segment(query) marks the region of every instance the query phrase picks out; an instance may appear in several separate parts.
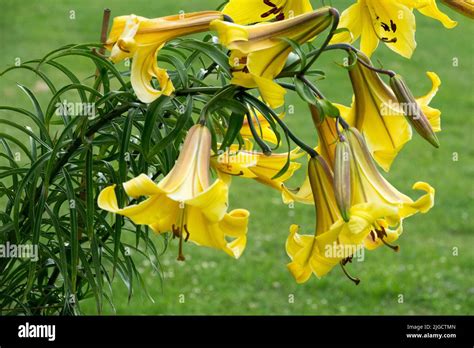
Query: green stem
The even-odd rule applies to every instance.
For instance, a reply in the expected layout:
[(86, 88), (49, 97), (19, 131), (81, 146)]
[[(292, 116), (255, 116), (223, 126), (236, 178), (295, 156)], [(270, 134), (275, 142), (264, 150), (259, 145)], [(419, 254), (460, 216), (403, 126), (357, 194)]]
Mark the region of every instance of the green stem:
[(359, 55), (361, 51), (349, 44), (341, 43), (342, 44), (337, 44), (326, 46), (325, 51), (340, 49), (344, 50), (348, 52), (352, 52), (356, 53), (358, 63), (362, 64), (362, 65), (370, 70), (375, 71), (375, 72), (387, 75), (391, 77), (395, 76), (397, 74), (395, 72), (391, 70), (387, 70), (379, 68), (374, 67), (373, 65), (369, 64), (362, 59)]
[(305, 76), (302, 75), (298, 77), (298, 78), (305, 83), (318, 98), (322, 99), (326, 99), (322, 93), (320, 91), (312, 82), (308, 80)]
[[(253, 111), (253, 110), (250, 105), (246, 104), (249, 110), (249, 112), (246, 113), (246, 117), (248, 122), (251, 133), (254, 139), (259, 146), (262, 150), (262, 152), (267, 156), (271, 156), (272, 152), (271, 148), (261, 139), (256, 129), (252, 118), (250, 114), (250, 109), (251, 110)], [(258, 122), (258, 118), (256, 116), (255, 111), (254, 113), (254, 114)]]
[(269, 112), (271, 116), (279, 125), (285, 132), (293, 142), (306, 152), (313, 158), (319, 155), (313, 148), (305, 143), (295, 135), (281, 119), (273, 110), (269, 108), (261, 101), (252, 95), (247, 93), (243, 93), (248, 102), (258, 109), (265, 107)]
[(329, 44), (334, 35), (335, 30), (336, 30), (339, 24), (340, 18), (339, 12), (335, 8), (331, 8), (330, 11), (333, 17), (333, 21), (331, 29), (329, 34), (326, 38), (321, 47), (315, 52), (313, 57), (312, 58), (306, 65), (302, 70), (299, 75), (304, 75), (307, 71), (314, 63), (317, 60), (324, 50)]
[(217, 87), (191, 87), (185, 89), (177, 90), (175, 93), (176, 96), (181, 96), (191, 94), (196, 94), (200, 93), (205, 94), (214, 94), (222, 89), (223, 88)]
[(217, 92), (207, 103), (202, 109), (201, 112), (198, 123), (199, 122), (201, 125), (205, 125), (209, 111), (210, 106), (224, 96), (229, 93), (233, 93), (234, 90), (238, 87), (234, 85), (228, 85), (226, 86), (221, 88), (217, 88)]

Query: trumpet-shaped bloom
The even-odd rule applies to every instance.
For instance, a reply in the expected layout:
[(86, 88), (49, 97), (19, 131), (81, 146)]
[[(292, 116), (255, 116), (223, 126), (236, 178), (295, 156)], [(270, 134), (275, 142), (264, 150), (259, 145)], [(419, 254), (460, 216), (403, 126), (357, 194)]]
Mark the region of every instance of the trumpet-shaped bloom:
[(237, 259), (242, 253), (246, 244), (246, 237), (249, 212), (242, 209), (236, 209), (227, 214), (228, 200), (228, 180), (219, 178), (211, 183), (209, 167), (210, 163), (211, 133), (205, 126), (195, 125), (189, 131), (178, 159), (172, 170), (157, 185), (144, 174), (127, 182), (123, 186), (127, 194), (133, 198), (144, 196), (148, 197), (144, 202), (120, 209), (118, 205), (115, 193), (115, 185), (105, 188), (100, 194), (98, 200), (99, 207), (108, 211), (126, 216), (136, 224), (149, 225), (157, 234), (172, 231), (174, 235), (180, 237), (180, 253), (178, 259), (184, 259), (181, 248), (183, 238), (192, 241), (196, 244), (220, 249)]
[[(230, 147), (227, 151), (221, 153), (217, 156), (212, 157), (212, 165), (221, 173), (234, 176), (239, 176), (245, 178), (250, 178), (271, 187), (281, 191), (283, 183), (290, 178), (301, 166), (299, 163), (292, 160), (302, 157), (304, 154), (299, 148), (294, 150), (289, 153), (273, 153), (269, 156), (257, 151), (252, 151), (252, 144), (247, 141), (245, 149), (239, 150), (238, 146), (234, 145)], [(273, 178), (286, 166), (289, 157), (290, 161), (289, 165), (285, 172), (277, 178)]]
[[(132, 86), (137, 96), (142, 102), (150, 103), (162, 95), (170, 95), (175, 89), (165, 69), (159, 68), (157, 64), (157, 54), (167, 41), (182, 36), (208, 30), (210, 22), (216, 19), (223, 19), (221, 12), (208, 11), (171, 16), (153, 19), (132, 15), (115, 17), (113, 23), (106, 46), (111, 52), (110, 59), (116, 63), (128, 58), (133, 58), (131, 69), (131, 80)], [(157, 79), (160, 89), (156, 89), (152, 83), (152, 77)]]
[(411, 57), (416, 47), (415, 35), (416, 25), (415, 17), (413, 13), (413, 9), (417, 9), (421, 14), (438, 20), (447, 28), (454, 28), (458, 23), (452, 20), (438, 9), (435, 0), (359, 0), (342, 13), (339, 27), (344, 28), (348, 28), (351, 33), (343, 32), (336, 34), (332, 41), (333, 43), (344, 42), (351, 43), (361, 37), (360, 49), (369, 56), (375, 51), (380, 41), (384, 42), (388, 47), (397, 53), (407, 58)]
[(273, 19), (280, 20), (288, 19), (289, 18), (312, 11), (312, 7), (309, 0), (230, 0), (223, 9), (223, 13), (231, 17), (235, 23), (245, 25), (273, 20)]
[[(321, 118), (316, 107), (310, 104), (310, 109), (314, 125), (315, 125), (318, 135), (318, 145), (316, 150), (326, 162), (330, 168), (334, 168), (335, 152), (338, 135), (337, 135), (336, 122), (334, 118)], [(312, 205), (314, 202), (309, 176), (306, 177), (301, 186), (295, 189), (292, 189), (283, 184), (282, 188), (283, 192), (283, 199), (284, 203), (297, 202)]]
[[(366, 140), (374, 159), (387, 172), (397, 154), (412, 137), (412, 128), (405, 117), (407, 108), (412, 108), (412, 105), (402, 105), (388, 85), (384, 83), (377, 73), (357, 63), (350, 73), (354, 94), (354, 100), (351, 108), (337, 105), (346, 122), (360, 130)], [(432, 87), (428, 94), (416, 100), (419, 106), (428, 119), (434, 131), (440, 131), (440, 111), (432, 108), (428, 105), (436, 93), (440, 84), (440, 79), (434, 72), (428, 72), (427, 74), (432, 83)], [(360, 57), (370, 63), (367, 57), (361, 55)]]
[(292, 261), (288, 267), (298, 283), (306, 282), (313, 273), (318, 277), (324, 276), (338, 263), (350, 258), (361, 248), (373, 249), (381, 245), (386, 245), (395, 248), (389, 244), (398, 238), (402, 231), (402, 224), (404, 219), (418, 212), (424, 213), (430, 210), (434, 203), (434, 189), (425, 182), (416, 182), (413, 188), (427, 192), (421, 197), (415, 201), (400, 192), (381, 176), (371, 157), (363, 139), (356, 129), (352, 128), (344, 133), (350, 148), (351, 190), (351, 205), (347, 222), (342, 218), (338, 208), (333, 186), (333, 177), (327, 166), (314, 159), (310, 160), (308, 174), (315, 202), (317, 223), (314, 235), (299, 235), (297, 226), (293, 225), (290, 229), (290, 233), (286, 245), (286, 250)]
[(332, 17), (331, 8), (324, 8), (319, 10), (297, 16), (291, 19), (270, 23), (265, 23), (249, 26), (245, 26), (216, 20), (211, 25), (211, 29), (217, 31), (221, 43), (231, 50), (230, 63), (233, 73), (232, 83), (247, 88), (258, 88), (263, 99), (267, 103), (274, 109), (283, 105), (286, 90), (274, 81), (285, 65), (292, 48), (289, 42), (281, 38), (287, 38), (302, 44), (312, 39), (330, 25)]

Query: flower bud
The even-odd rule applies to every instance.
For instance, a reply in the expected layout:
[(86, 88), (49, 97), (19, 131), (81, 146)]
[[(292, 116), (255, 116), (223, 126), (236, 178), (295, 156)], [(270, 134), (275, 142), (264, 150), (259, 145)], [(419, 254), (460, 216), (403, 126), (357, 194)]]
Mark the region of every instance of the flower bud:
[(403, 107), (404, 114), (409, 122), (417, 132), (421, 136), (437, 148), (439, 147), (439, 141), (428, 119), (419, 106), (414, 97), (401, 76), (397, 74), (390, 78), (390, 84), (393, 91), (396, 96), (398, 101)]
[(461, 14), (472, 19), (474, 19), (474, 1), (472, 0), (460, 0), (456, 1), (450, 0), (441, 0), (443, 4), (444, 4)]
[(349, 221), (349, 213), (351, 202), (351, 188), (350, 165), (350, 147), (347, 141), (339, 141), (336, 146), (335, 164), (334, 173), (334, 184), (335, 196), (337, 204), (344, 221)]

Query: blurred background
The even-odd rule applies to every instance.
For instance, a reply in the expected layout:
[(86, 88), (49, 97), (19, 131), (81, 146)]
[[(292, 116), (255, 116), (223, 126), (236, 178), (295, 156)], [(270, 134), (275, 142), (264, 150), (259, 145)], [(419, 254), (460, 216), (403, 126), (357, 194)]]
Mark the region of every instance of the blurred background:
[[(289, 261), (284, 248), (290, 224), (300, 224), (302, 233), (312, 234), (314, 230), (314, 208), (297, 204), (291, 209), (281, 203), (280, 194), (253, 181), (234, 179), (230, 199), (231, 208), (247, 208), (251, 213), (247, 248), (239, 260), (230, 259), (225, 253), (185, 244), (186, 263), (176, 262), (177, 243), (172, 243), (161, 258), (162, 275), (153, 272), (148, 262), (135, 256), (154, 303), (138, 287), (129, 302), (127, 288), (118, 277), (114, 280), (113, 292), (117, 314), (295, 314), (311, 315), (384, 314), (474, 314), (474, 287), (473, 270), (474, 260), (473, 201), (474, 151), (472, 146), (474, 97), (474, 24), (444, 6), (438, 6), (460, 24), (452, 30), (446, 29), (438, 22), (416, 13), (418, 47), (411, 60), (405, 60), (381, 44), (372, 60), (403, 75), (417, 97), (423, 95), (432, 87), (424, 72), (433, 70), (441, 77), (442, 85), (431, 105), (442, 110), (441, 149), (435, 149), (415, 134), (413, 139), (400, 153), (387, 177), (399, 190), (416, 199), (410, 187), (417, 181), (426, 181), (436, 188), (436, 205), (428, 214), (415, 216), (404, 221), (404, 233), (398, 242), (401, 248), (399, 254), (382, 247), (372, 252), (366, 252), (364, 260), (349, 265), (349, 271), (363, 281), (356, 287), (337, 267), (323, 279), (312, 278), (305, 284), (297, 285), (285, 266)], [(3, 0), (0, 16), (1, 71), (16, 63), (38, 58), (65, 44), (99, 42), (103, 8), (111, 8), (112, 17), (132, 13), (147, 17), (156, 17), (191, 11), (215, 9), (222, 0), (186, 1), (182, 0), (136, 1), (102, 0), (60, 1), (48, 0), (21, 2), (13, 0)], [(343, 61), (344, 53), (332, 52), (323, 55), (315, 68), (326, 71), (327, 79), (318, 83), (325, 95), (334, 102), (349, 105), (353, 96), (346, 71), (334, 63)], [(31, 108), (30, 102), (15, 84), (21, 83), (31, 88), (46, 103), (51, 94), (34, 74), (20, 70), (0, 77), (0, 104)], [(294, 113), (287, 115), (286, 120), (295, 133), (313, 145), (317, 142), (307, 106), (289, 92), (286, 103), (294, 106)], [(63, 61), (85, 79), (94, 74), (94, 67), (78, 58)], [(82, 311), (95, 315), (95, 305), (92, 299), (81, 304)], [(339, 0), (331, 3), (342, 12), (352, 1)], [(289, 186), (298, 187), (305, 173), (302, 169)], [(0, 112), (0, 118), (13, 117), (8, 112)], [(162, 237), (155, 236), (157, 246), (163, 245)], [(106, 307), (105, 313), (114, 313), (111, 307)], [(313, 1), (314, 6), (321, 6), (321, 1)]]

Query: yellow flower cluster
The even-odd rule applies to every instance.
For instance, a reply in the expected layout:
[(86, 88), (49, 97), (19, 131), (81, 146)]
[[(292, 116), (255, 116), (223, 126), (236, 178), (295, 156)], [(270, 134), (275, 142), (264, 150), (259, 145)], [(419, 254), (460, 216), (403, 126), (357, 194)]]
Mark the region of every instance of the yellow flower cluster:
[[(120, 208), (117, 202), (115, 185), (104, 188), (97, 201), (101, 208), (127, 217), (136, 224), (146, 224), (157, 233), (170, 232), (180, 240), (179, 260), (183, 260), (182, 243), (188, 240), (200, 245), (219, 249), (236, 258), (241, 256), (246, 246), (249, 212), (244, 209), (228, 210), (228, 194), (232, 175), (252, 179), (280, 191), (284, 202), (314, 204), (316, 212), (316, 228), (311, 235), (298, 234), (298, 225), (291, 225), (286, 250), (291, 260), (287, 266), (298, 283), (306, 282), (312, 274), (322, 277), (339, 263), (350, 278), (344, 266), (359, 249), (369, 250), (385, 245), (398, 250), (392, 243), (401, 235), (404, 219), (414, 214), (428, 212), (434, 203), (434, 190), (428, 183), (416, 182), (412, 187), (425, 193), (415, 201), (399, 191), (383, 177), (377, 166), (388, 172), (398, 153), (411, 138), (413, 127), (436, 147), (439, 143), (434, 132), (440, 131), (440, 111), (428, 106), (442, 82), (434, 72), (427, 72), (433, 86), (426, 96), (415, 99), (398, 76), (391, 74), (391, 85), (383, 81), (369, 59), (380, 41), (402, 56), (410, 58), (416, 46), (414, 10), (438, 20), (448, 29), (458, 24), (439, 10), (434, 0), (359, 0), (342, 13), (339, 28), (328, 44), (348, 46), (360, 37), (360, 51), (354, 49), (356, 60), (349, 72), (354, 94), (351, 108), (336, 104), (340, 114), (337, 119), (323, 116), (313, 104), (311, 111), (319, 142), (307, 165), (308, 176), (296, 191), (285, 184), (302, 165), (295, 161), (305, 154), (298, 148), (288, 153), (267, 154), (253, 150), (252, 139), (256, 130), (263, 141), (278, 145), (279, 139), (267, 118), (249, 105), (249, 112), (255, 115), (244, 120), (240, 132), (245, 146), (232, 145), (223, 153), (213, 154), (211, 148), (211, 132), (203, 122), (190, 127), (174, 168), (157, 184), (144, 174), (123, 184), (126, 193), (133, 198), (148, 197), (140, 203)], [(334, 23), (335, 9), (328, 7), (313, 10), (310, 0), (230, 0), (221, 12), (209, 11), (152, 19), (132, 15), (115, 18), (106, 46), (110, 51), (110, 58), (114, 63), (128, 58), (132, 59), (131, 84), (140, 102), (151, 103), (162, 95), (170, 96), (176, 91), (166, 70), (157, 66), (157, 54), (168, 41), (185, 35), (214, 30), (221, 45), (228, 49), (231, 83), (244, 89), (257, 89), (262, 102), (272, 109), (283, 107), (286, 90), (277, 80), (296, 44), (301, 45), (310, 42)], [(399, 106), (404, 102), (416, 104), (415, 110), (408, 112)], [(210, 174), (214, 170), (217, 174), (214, 180)]]

